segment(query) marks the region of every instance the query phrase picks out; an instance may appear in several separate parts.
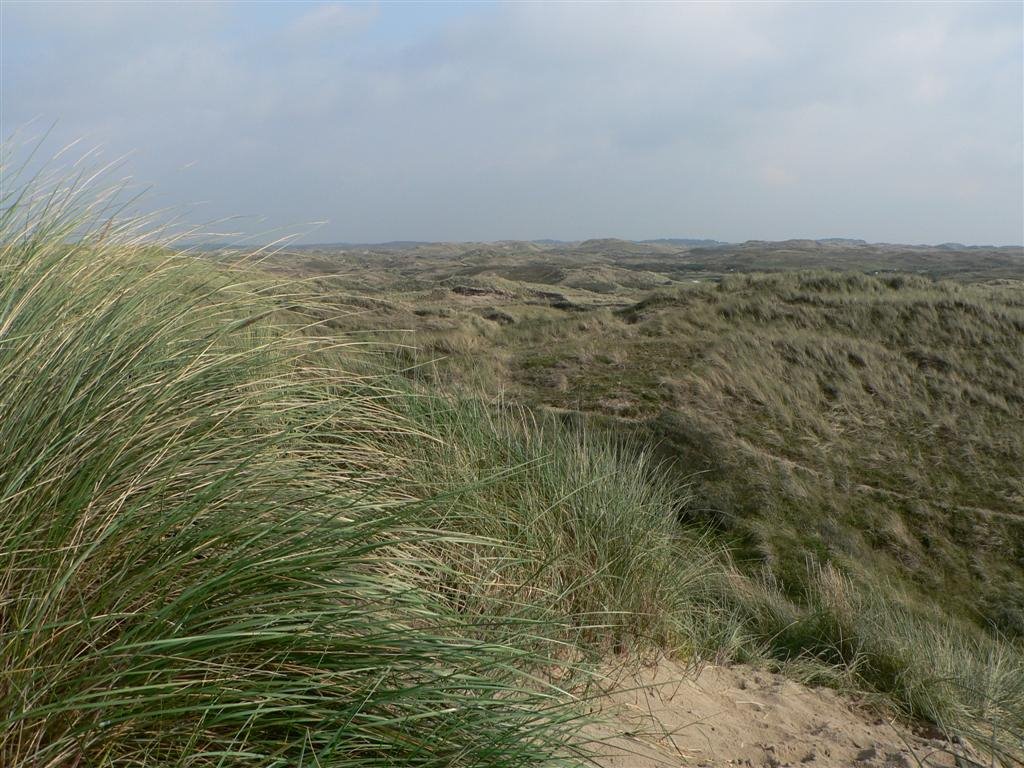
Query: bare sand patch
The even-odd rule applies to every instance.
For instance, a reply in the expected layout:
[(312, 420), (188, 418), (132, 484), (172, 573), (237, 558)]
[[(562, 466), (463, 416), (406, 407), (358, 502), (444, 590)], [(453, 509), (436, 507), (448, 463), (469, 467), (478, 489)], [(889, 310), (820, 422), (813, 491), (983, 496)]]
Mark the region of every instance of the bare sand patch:
[(601, 686), (607, 694), (594, 700), (592, 712), (606, 721), (588, 727), (588, 734), (597, 744), (601, 768), (657, 768), (667, 766), (749, 766), (753, 768), (780, 768), (787, 766), (862, 768), (895, 768), (972, 766), (977, 758), (966, 746), (912, 732), (829, 689), (807, 687), (779, 675), (743, 666), (706, 665), (698, 670), (666, 659), (644, 666), (622, 666), (608, 671)]

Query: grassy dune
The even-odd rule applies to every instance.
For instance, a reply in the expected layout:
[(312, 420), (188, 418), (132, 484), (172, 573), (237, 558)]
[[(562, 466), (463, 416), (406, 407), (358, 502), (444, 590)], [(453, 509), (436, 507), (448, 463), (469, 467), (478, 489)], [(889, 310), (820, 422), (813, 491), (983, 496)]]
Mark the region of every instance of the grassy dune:
[[(659, 652), (679, 657), (747, 660), (873, 697), (879, 705), (973, 739), (1008, 761), (1020, 753), (1024, 721), (1024, 656), (1013, 630), (1013, 564), (989, 553), (993, 604), (1003, 607), (1006, 638), (957, 601), (926, 601), (924, 586), (898, 557), (857, 540), (863, 507), (842, 508), (867, 460), (881, 472), (893, 461), (861, 456), (863, 445), (910, 454), (912, 444), (882, 442), (869, 405), (887, 397), (903, 431), (948, 410), (951, 428), (974, 430), (970, 462), (947, 478), (945, 447), (910, 436), (929, 451), (908, 465), (956, 508), (982, 496), (994, 529), (1013, 536), (1016, 443), (1010, 428), (1022, 387), (1013, 346), (1020, 308), (1014, 288), (951, 287), (828, 276), (753, 278), (580, 312), (522, 302), (533, 290), (511, 285), (500, 308), (511, 322), (443, 312), (439, 299), (378, 296), (357, 300), (247, 267), (230, 268), (150, 245), (138, 223), (109, 219), (109, 202), (71, 184), (40, 188), (28, 183), (5, 197), (0, 222), (0, 764), (14, 766), (558, 765), (581, 761), (573, 697), (555, 685), (611, 654)], [(989, 347), (949, 362), (945, 388), (893, 357), (924, 301), (935, 312), (972, 318), (969, 332), (947, 324), (919, 357), (926, 361), (960, 337)], [(421, 320), (463, 323), (456, 334), (425, 330), (420, 351), (391, 347), (367, 357), (362, 330), (399, 311)], [(386, 366), (416, 362), (441, 340), (450, 345), (448, 367), (392, 373)], [(850, 336), (840, 348), (818, 344), (815, 317)], [(670, 438), (652, 436), (673, 422), (675, 465), (658, 461)], [(817, 546), (816, 514), (840, 544)], [(769, 375), (778, 359), (794, 360), (784, 382)], [(804, 373), (813, 364), (833, 372), (823, 381)], [(899, 408), (923, 386), (919, 410)], [(758, 318), (732, 334), (737, 317)]]
[[(644, 502), (631, 501), (661, 544), (643, 552), (641, 573), (663, 573), (675, 597), (664, 604), (677, 617), (626, 635), (612, 633), (610, 642), (642, 645), (645, 631), (683, 649), (785, 665), (793, 674), (883, 698), (903, 712), (964, 733), (984, 731), (1019, 751), (1024, 730), (1022, 653), (1024, 481), (1024, 297), (1019, 280), (948, 283), (917, 275), (873, 275), (819, 271), (726, 277), (717, 283), (677, 283), (651, 291), (618, 287), (611, 297), (566, 285), (582, 276), (543, 274), (548, 283), (512, 282), (520, 255), (493, 253), (489, 279), (462, 276), (468, 256), (451, 259), (441, 289), (416, 287), (417, 274), (441, 276), (442, 262), (407, 258), (401, 280), (387, 290), (387, 268), (374, 275), (385, 283), (338, 324), (343, 328), (402, 328), (393, 357), (419, 387), (489, 393), (499, 403), (518, 403), (535, 415), (485, 427), (485, 436), (455, 437), (430, 466), (474, 482), (483, 474), (530, 466), (545, 450), (493, 451), (512, 434), (530, 435), (525, 444), (551, 444), (549, 463), (568, 476), (587, 463), (548, 436), (557, 423), (618, 454), (618, 489), (644, 485)], [(516, 480), (507, 480), (516, 490), (511, 504), (504, 488), (467, 498), (477, 508), (495, 507), (505, 513), (450, 518), (469, 528), (523, 541), (527, 549), (554, 541), (555, 562), (547, 570), (555, 594), (567, 560), (589, 556), (598, 573), (615, 571), (577, 548), (572, 510), (524, 505)], [(321, 281), (325, 299), (349, 303), (344, 274)]]
[[(895, 581), (882, 583), (832, 564), (815, 565), (809, 560), (797, 584), (784, 585), (768, 570), (737, 563), (724, 538), (703, 526), (679, 523), (697, 502), (640, 444), (596, 432), (582, 433), (558, 420), (539, 422), (516, 409), (495, 416), (478, 402), (456, 402), (429, 410), (426, 423), (440, 442), (419, 442), (413, 465), (413, 486), (439, 499), (431, 508), (433, 525), (486, 538), (445, 557), (461, 575), (447, 593), (463, 614), (512, 612), (547, 624), (564, 621), (564, 630), (551, 636), (587, 657), (630, 651), (639, 655), (653, 650), (688, 659), (731, 659), (779, 669), (802, 681), (831, 686), (868, 699), (909, 719), (927, 721), (990, 749), (1007, 760), (1021, 753), (1024, 728), (1024, 654), (1018, 642), (956, 617)], [(508, 558), (507, 542), (518, 557)]]
[[(711, 523), (734, 540), (746, 559), (767, 564), (783, 584), (800, 588), (807, 556), (868, 576), (910, 584), (923, 595), (941, 595), (942, 606), (952, 614), (1019, 638), (1024, 632), (1024, 377), (1024, 293), (1019, 284), (965, 286), (914, 277), (881, 278), (821, 273), (734, 278), (721, 285), (654, 294), (610, 316), (596, 318), (594, 330), (579, 332), (589, 320), (524, 327), (515, 354), (526, 363), (515, 376), (535, 402), (607, 416), (646, 436), (694, 478), (692, 516)], [(588, 339), (601, 337), (601, 352), (588, 352)]]
[[(726, 278), (722, 281), (616, 294), (617, 304), (580, 292), (567, 294), (575, 309), (558, 309), (537, 300), (533, 286), (490, 282), (477, 297), (436, 290), (391, 293), (387, 304), (364, 307), (341, 326), (408, 328), (396, 356), (412, 377), (443, 387), (476, 389), (621, 435), (626, 434), (672, 464), (677, 483), (689, 485), (685, 518), (721, 533), (744, 562), (767, 567), (784, 589), (801, 592), (808, 557), (884, 583), (895, 581), (959, 618), (1019, 639), (1024, 631), (1024, 293), (1023, 282), (953, 283), (906, 275), (875, 276), (818, 271)], [(335, 283), (325, 283), (325, 296), (340, 295)]]

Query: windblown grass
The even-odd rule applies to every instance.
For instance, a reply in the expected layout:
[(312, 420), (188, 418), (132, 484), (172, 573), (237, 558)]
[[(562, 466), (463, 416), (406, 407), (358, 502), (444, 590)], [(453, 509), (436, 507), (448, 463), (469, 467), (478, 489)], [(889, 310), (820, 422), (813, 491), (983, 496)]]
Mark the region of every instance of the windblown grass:
[(497, 412), (479, 400), (420, 398), (412, 401), (411, 417), (433, 440), (418, 440), (402, 450), (410, 457), (408, 488), (433, 501), (424, 521), (441, 530), (460, 531), (478, 538), (480, 543), (449, 554), (447, 560), (461, 563), (461, 575), (451, 589), (455, 601), (465, 612), (486, 611), (495, 600), (507, 610), (514, 607), (547, 621), (567, 622), (565, 630), (576, 646), (591, 653), (653, 648), (681, 650), (691, 642), (691, 595), (709, 568), (715, 567), (715, 552), (708, 542), (683, 536), (676, 517), (680, 491), (673, 487), (647, 452), (550, 421), (545, 424), (511, 405)]
[(470, 638), (458, 620), (404, 576), (439, 564), (409, 565), (402, 541), (422, 542), (397, 497), (381, 484), (389, 460), (382, 448), (402, 427), (372, 382), (326, 370), (318, 361), (322, 340), (265, 323), (288, 299), (254, 291), (234, 274), (199, 266), (192, 259), (148, 245), (136, 223), (108, 219), (111, 198), (90, 196), (84, 178), (45, 189), (6, 176), (0, 218), (0, 764), (14, 768), (71, 766), (524, 765), (548, 761), (568, 750), (560, 698), (520, 677), (531, 661), (523, 651)]
[(559, 638), (582, 656), (655, 650), (686, 658), (746, 662), (773, 667), (811, 684), (825, 684), (867, 699), (907, 720), (932, 722), (947, 734), (961, 736), (1010, 764), (1024, 756), (1024, 653), (1016, 641), (991, 635), (967, 621), (954, 620), (895, 584), (877, 585), (844, 575), (835, 566), (807, 567), (800, 595), (781, 588), (767, 569), (761, 578), (738, 571), (722, 544), (704, 530), (681, 522), (694, 500), (640, 446), (536, 418), (508, 404), (496, 411), (477, 400), (421, 398), (413, 401), (413, 420), (434, 438), (402, 450), (411, 456), (411, 487), (435, 499), (428, 518), (436, 528), (473, 534), (475, 541), (439, 556), (452, 564), (452, 578), (441, 585), (442, 593), (467, 616), (512, 610), (515, 615), (566, 622)]

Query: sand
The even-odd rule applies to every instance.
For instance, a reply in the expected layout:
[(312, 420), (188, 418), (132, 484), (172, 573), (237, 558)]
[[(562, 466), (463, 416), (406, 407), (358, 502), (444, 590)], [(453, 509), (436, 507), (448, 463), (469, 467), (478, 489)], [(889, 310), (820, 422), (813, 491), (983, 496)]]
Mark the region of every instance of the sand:
[(593, 699), (592, 712), (607, 721), (588, 727), (587, 735), (594, 740), (601, 768), (655, 768), (661, 766), (740, 766), (778, 768), (783, 766), (860, 768), (971, 767), (977, 758), (964, 745), (951, 743), (935, 734), (916, 733), (828, 689), (807, 687), (778, 675), (742, 666), (705, 666), (698, 671), (665, 659), (646, 666), (624, 665), (608, 671), (600, 687), (607, 695)]

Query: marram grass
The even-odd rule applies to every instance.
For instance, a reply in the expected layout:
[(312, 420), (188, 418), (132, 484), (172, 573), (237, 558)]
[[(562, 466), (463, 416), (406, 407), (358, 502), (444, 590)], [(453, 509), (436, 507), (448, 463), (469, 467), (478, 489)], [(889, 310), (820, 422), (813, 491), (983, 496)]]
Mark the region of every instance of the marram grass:
[(1024, 659), (1019, 643), (940, 621), (900, 590), (850, 579), (832, 568), (797, 572), (804, 595), (736, 571), (713, 538), (678, 524), (691, 502), (638, 447), (544, 422), (513, 408), (500, 415), (474, 398), (447, 398), (390, 384), (352, 357), (352, 337), (313, 332), (331, 311), (297, 284), (272, 283), (250, 267), (232, 271), (150, 244), (147, 222), (112, 219), (113, 198), (88, 192), (89, 178), (41, 185), (6, 176), (0, 199), (0, 765), (21, 768), (77, 766), (479, 766), (552, 765), (573, 761), (575, 724), (561, 692), (541, 683), (544, 662), (650, 648), (696, 657), (749, 660), (874, 697), (908, 718), (926, 718), (1011, 762), (1024, 752)]
[(402, 428), (372, 384), (316, 365), (316, 339), (262, 322), (282, 301), (182, 255), (148, 245), (136, 224), (109, 220), (110, 200), (90, 193), (84, 178), (45, 187), (6, 176), (0, 216), (0, 764), (8, 768), (83, 766), (239, 766), (530, 765), (553, 762), (567, 750), (562, 699), (535, 684), (528, 689), (519, 670), (530, 665), (524, 651), (468, 638), (451, 616), (404, 577), (409, 551), (395, 542), (419, 537), (381, 479), (388, 464), (383, 437)]
[[(834, 566), (806, 567), (801, 578), (802, 596), (787, 595), (767, 573), (761, 579), (739, 572), (717, 540), (705, 531), (681, 525), (678, 518), (693, 503), (637, 445), (542, 422), (513, 407), (497, 415), (476, 401), (419, 399), (411, 415), (434, 440), (411, 441), (410, 484), (438, 500), (423, 513), (439, 529), (462, 531), (482, 538), (468, 546), (444, 547), (452, 569), (447, 595), (467, 614), (500, 612), (518, 604), (529, 615), (564, 621), (563, 640), (581, 653), (664, 651), (687, 658), (743, 661), (780, 670), (807, 683), (833, 686), (910, 722), (929, 722), (1011, 766), (1024, 758), (1024, 653), (1019, 643), (946, 616), (896, 584), (874, 583), (848, 576)], [(518, 558), (507, 556), (509, 542)]]

